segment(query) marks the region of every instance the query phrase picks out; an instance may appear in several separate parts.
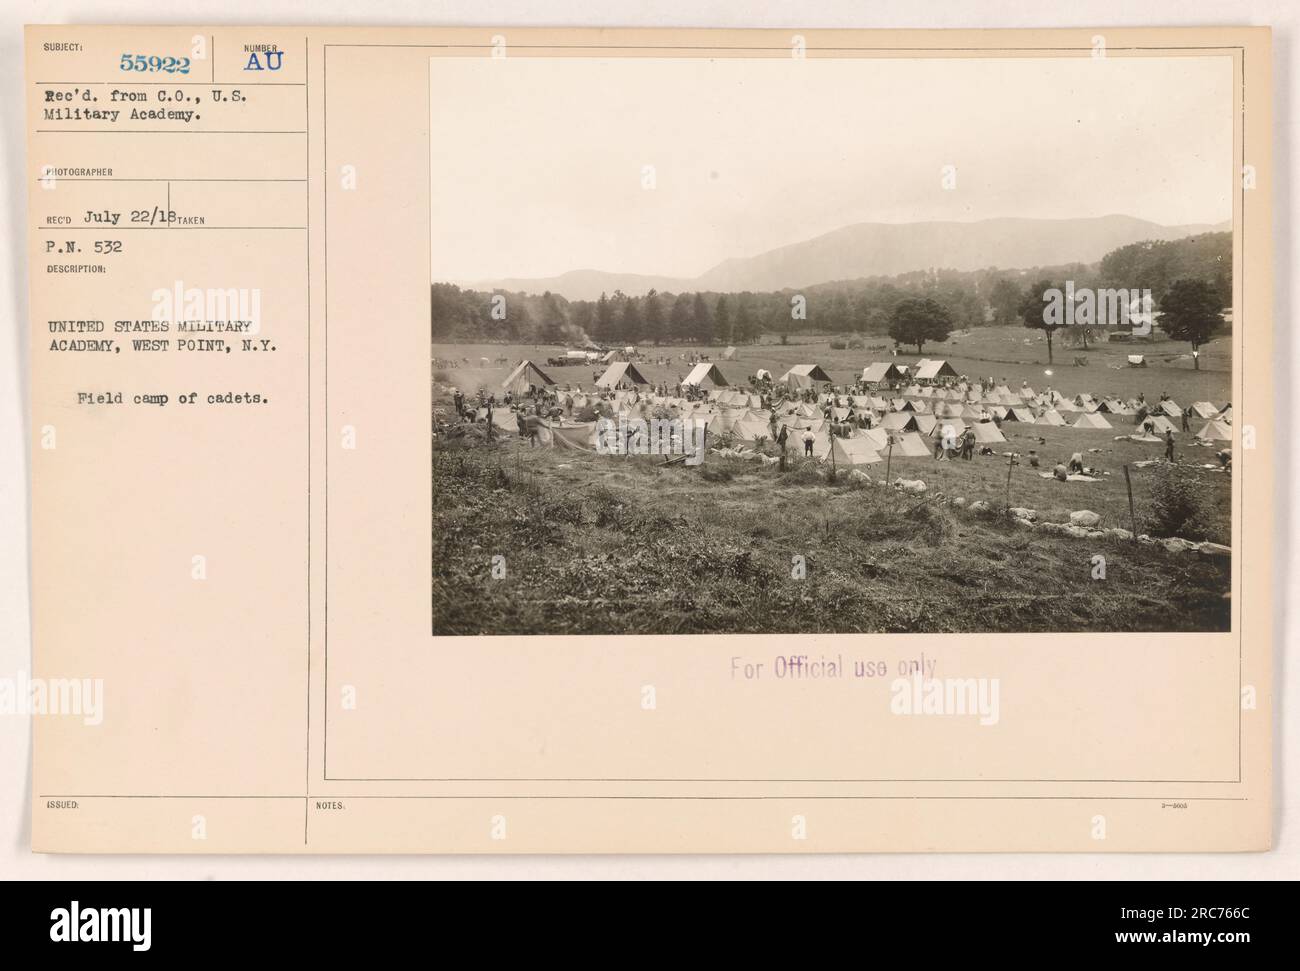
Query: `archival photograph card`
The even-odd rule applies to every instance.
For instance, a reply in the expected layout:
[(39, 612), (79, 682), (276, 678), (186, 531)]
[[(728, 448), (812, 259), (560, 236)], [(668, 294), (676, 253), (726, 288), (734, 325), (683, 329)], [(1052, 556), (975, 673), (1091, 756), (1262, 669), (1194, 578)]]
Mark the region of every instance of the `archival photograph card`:
[(33, 849), (77, 853), (782, 853), (964, 851), (1244, 851), (1270, 848), (1274, 487), (1270, 34), (1266, 28), (947, 31), (37, 26), (27, 30), (34, 664), (10, 701), (34, 714)]

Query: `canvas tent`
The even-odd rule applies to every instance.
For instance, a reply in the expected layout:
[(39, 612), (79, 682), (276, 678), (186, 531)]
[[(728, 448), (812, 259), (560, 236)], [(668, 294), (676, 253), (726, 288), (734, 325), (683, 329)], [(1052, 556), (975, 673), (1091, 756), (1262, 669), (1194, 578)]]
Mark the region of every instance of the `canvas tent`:
[(833, 461), (836, 466), (855, 466), (876, 463), (883, 460), (873, 446), (873, 442), (866, 438), (853, 438), (845, 439), (834, 437), (830, 441), (830, 448), (824, 461)]
[(1159, 435), (1163, 435), (1168, 431), (1173, 431), (1177, 434), (1177, 428), (1169, 419), (1161, 415), (1150, 415), (1141, 423), (1143, 427), (1150, 423), (1154, 432)]
[(896, 412), (885, 415), (879, 426), (888, 431), (900, 432), (905, 431), (916, 431), (919, 427), (915, 416), (907, 412)]
[(794, 366), (790, 369), (777, 380), (781, 383), (786, 383), (794, 387), (805, 388), (811, 387), (816, 383), (831, 383), (832, 379), (818, 364), (802, 364)]
[(931, 453), (930, 449), (920, 435), (916, 433), (905, 432), (894, 435), (893, 456), (901, 455), (905, 457), (929, 457)]
[(998, 427), (992, 422), (977, 422), (970, 427), (974, 430), (976, 444), (984, 444), (1005, 443), (1007, 440)]
[(1232, 441), (1232, 429), (1224, 422), (1213, 420), (1207, 423), (1195, 436), (1198, 440), (1207, 441)]
[(1062, 426), (1067, 424), (1065, 420), (1057, 411), (1049, 409), (1039, 416), (1035, 423), (1041, 425)]
[(875, 362), (862, 370), (861, 381), (865, 383), (874, 384), (884, 381), (901, 380), (904, 376), (897, 366), (889, 362)]
[(627, 389), (650, 384), (631, 362), (617, 362), (612, 364), (596, 382), (597, 386), (606, 389)]
[(556, 383), (530, 360), (525, 359), (520, 362), (502, 383), (502, 387), (517, 395), (524, 395), (528, 393), (530, 385), (546, 387)]
[(920, 381), (927, 381), (932, 382), (944, 379), (955, 379), (959, 377), (955, 369), (945, 360), (924, 360), (918, 363), (915, 373), (915, 380)]
[(1113, 427), (1100, 413), (1084, 413), (1078, 418), (1072, 427), (1076, 428), (1093, 429), (1109, 429)]
[(1032, 410), (1022, 407), (1012, 407), (1007, 410), (1003, 420), (1027, 423), (1032, 423), (1036, 420)]
[(1198, 417), (1205, 419), (1210, 419), (1215, 417), (1219, 414), (1219, 410), (1210, 402), (1206, 401), (1194, 402), (1190, 407), (1193, 414)]
[(597, 422), (568, 425), (550, 425), (549, 429), (552, 447), (572, 450), (593, 451), (596, 446)]
[(1171, 399), (1167, 399), (1157, 403), (1156, 410), (1170, 417), (1177, 418), (1182, 417), (1182, 409), (1176, 402)]
[(728, 383), (718, 367), (711, 363), (705, 362), (696, 365), (682, 383), (684, 386), (707, 387), (727, 387)]

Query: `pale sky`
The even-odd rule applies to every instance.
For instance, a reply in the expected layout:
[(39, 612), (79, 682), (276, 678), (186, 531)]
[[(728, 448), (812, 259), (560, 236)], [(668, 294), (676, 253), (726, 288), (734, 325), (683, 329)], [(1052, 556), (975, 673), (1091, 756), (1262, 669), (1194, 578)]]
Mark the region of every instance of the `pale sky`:
[[(858, 222), (970, 220), (1004, 216), (1063, 218), (1125, 214), (1168, 225), (1230, 220), (1233, 189), (1231, 59), (1224, 57), (949, 59), (781, 59), (540, 58), (512, 55), (505, 58), (433, 58), (431, 65), (431, 270), (435, 282), (550, 276), (578, 269), (694, 277), (727, 258), (750, 256)], [(956, 189), (945, 191), (940, 180), (944, 165), (956, 166)], [(653, 165), (655, 188), (643, 188), (643, 167)]]

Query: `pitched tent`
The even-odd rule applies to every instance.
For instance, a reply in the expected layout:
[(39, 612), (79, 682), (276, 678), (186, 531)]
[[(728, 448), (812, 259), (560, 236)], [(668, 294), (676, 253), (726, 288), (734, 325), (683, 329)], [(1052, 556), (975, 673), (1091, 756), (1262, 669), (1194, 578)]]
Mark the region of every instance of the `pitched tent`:
[(828, 455), (823, 461), (831, 461), (831, 456), (836, 466), (856, 466), (881, 462), (882, 460), (869, 439), (863, 438), (855, 438), (845, 439), (834, 437), (831, 441), (831, 445)]
[(895, 364), (888, 362), (875, 362), (862, 370), (861, 381), (867, 383), (877, 383), (890, 380), (901, 380), (904, 376)]
[(729, 346), (721, 354), (723, 360), (732, 360), (736, 358), (737, 350), (734, 346)]
[(1095, 413), (1084, 413), (1078, 418), (1072, 427), (1076, 428), (1095, 429), (1109, 429), (1113, 427), (1101, 414)]
[(977, 444), (984, 444), (1005, 443), (1007, 440), (998, 427), (992, 422), (977, 422), (971, 426), (974, 432)]
[(530, 385), (543, 386), (555, 385), (555, 381), (529, 360), (522, 360), (502, 383), (502, 387), (518, 395), (527, 394)]
[(1156, 408), (1167, 416), (1177, 418), (1181, 417), (1182, 413), (1182, 408), (1176, 402), (1171, 399), (1158, 402)]
[(881, 452), (885, 451), (888, 445), (890, 433), (881, 427), (877, 427), (868, 429), (861, 429), (856, 433), (856, 437), (859, 437), (870, 442), (873, 448)]
[(598, 387), (609, 389), (626, 389), (650, 384), (631, 362), (617, 362), (612, 364), (596, 382)]
[(1174, 431), (1176, 434), (1178, 430), (1174, 424), (1167, 418), (1162, 415), (1152, 415), (1143, 420), (1142, 426), (1145, 426), (1148, 422), (1152, 423), (1154, 432), (1159, 435), (1163, 435), (1168, 431)]
[(770, 423), (757, 416), (751, 411), (734, 423), (730, 429), (731, 435), (739, 441), (752, 441), (762, 438), (770, 439), (773, 437)]
[(1056, 410), (1047, 410), (1036, 420), (1035, 424), (1057, 426), (1063, 426), (1067, 424), (1064, 418)]
[(682, 383), (684, 386), (727, 387), (728, 383), (718, 367), (711, 363), (705, 362), (696, 365)]
[(1097, 406), (1096, 412), (1115, 414), (1122, 416), (1135, 414), (1136, 411), (1117, 399), (1107, 399)]
[(924, 440), (919, 434), (909, 432), (894, 434), (894, 444), (893, 455), (901, 455), (905, 457), (929, 457), (931, 452)]
[(593, 451), (596, 446), (597, 422), (591, 422), (573, 425), (553, 425), (549, 426), (552, 447), (564, 449), (586, 451)]
[(959, 377), (955, 369), (945, 360), (924, 360), (918, 364), (915, 374), (915, 379), (919, 381), (935, 381), (943, 379), (955, 379)]
[(884, 416), (879, 426), (889, 431), (915, 431), (919, 427), (915, 416), (907, 412), (894, 412)]
[(953, 437), (959, 437), (964, 433), (967, 427), (966, 423), (959, 419), (947, 419), (949, 420), (936, 421), (935, 425), (930, 429), (928, 433), (931, 438), (942, 438), (950, 428)]
[(815, 383), (831, 383), (832, 379), (818, 364), (801, 364), (791, 368), (777, 380), (782, 383), (787, 383), (797, 387), (810, 387)]
[(1193, 414), (1198, 417), (1205, 419), (1211, 419), (1217, 416), (1219, 412), (1217, 408), (1210, 402), (1206, 401), (1194, 402), (1190, 407)]
[(1034, 423), (1035, 417), (1030, 409), (1022, 407), (1013, 407), (1008, 409), (1003, 419), (1005, 421), (1013, 421), (1027, 423)]
[(1220, 421), (1209, 421), (1195, 436), (1198, 440), (1207, 441), (1232, 441), (1232, 428), (1225, 423)]

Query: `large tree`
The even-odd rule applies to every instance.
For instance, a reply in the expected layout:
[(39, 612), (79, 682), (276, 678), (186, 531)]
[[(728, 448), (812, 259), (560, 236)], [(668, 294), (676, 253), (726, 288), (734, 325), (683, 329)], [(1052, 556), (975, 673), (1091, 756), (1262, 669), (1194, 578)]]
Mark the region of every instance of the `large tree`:
[(644, 323), (643, 340), (657, 344), (664, 341), (666, 324), (660, 297), (656, 290), (651, 287), (643, 302), (643, 319)]
[(1195, 368), (1199, 370), (1199, 350), (1219, 329), (1223, 324), (1221, 299), (1216, 287), (1203, 280), (1183, 278), (1172, 282), (1160, 303), (1158, 325), (1172, 339), (1191, 343)]
[(989, 293), (989, 303), (993, 313), (993, 322), (1000, 326), (1008, 326), (1018, 321), (1023, 295), (1019, 286), (1011, 279), (1003, 277), (996, 280)]
[(692, 336), (692, 302), (689, 294), (683, 293), (676, 296), (673, 302), (669, 316), (668, 333), (671, 340), (676, 341), (689, 340)]
[(716, 338), (719, 342), (726, 343), (732, 341), (732, 326), (730, 302), (725, 294), (719, 296), (714, 315), (714, 325)]
[(596, 303), (592, 328), (594, 340), (607, 341), (613, 339), (615, 328), (615, 321), (614, 312), (611, 302), (604, 291)]
[(1067, 320), (1064, 301), (1064, 287), (1049, 280), (1041, 280), (1028, 287), (1020, 307), (1020, 315), (1023, 325), (1027, 328), (1043, 331), (1046, 336), (1049, 366), (1053, 359), (1053, 340), (1055, 333)]
[(918, 355), (923, 352), (923, 346), (926, 341), (945, 342), (953, 328), (953, 320), (948, 310), (937, 301), (927, 298), (909, 298), (898, 303), (891, 314), (888, 333), (896, 343), (916, 346)]
[(635, 344), (641, 340), (644, 327), (643, 318), (636, 298), (628, 296), (624, 298), (622, 310), (619, 322), (619, 339), (629, 344)]
[(695, 292), (692, 307), (692, 326), (694, 339), (701, 344), (711, 344), (714, 339), (714, 320), (708, 304), (701, 292)]

